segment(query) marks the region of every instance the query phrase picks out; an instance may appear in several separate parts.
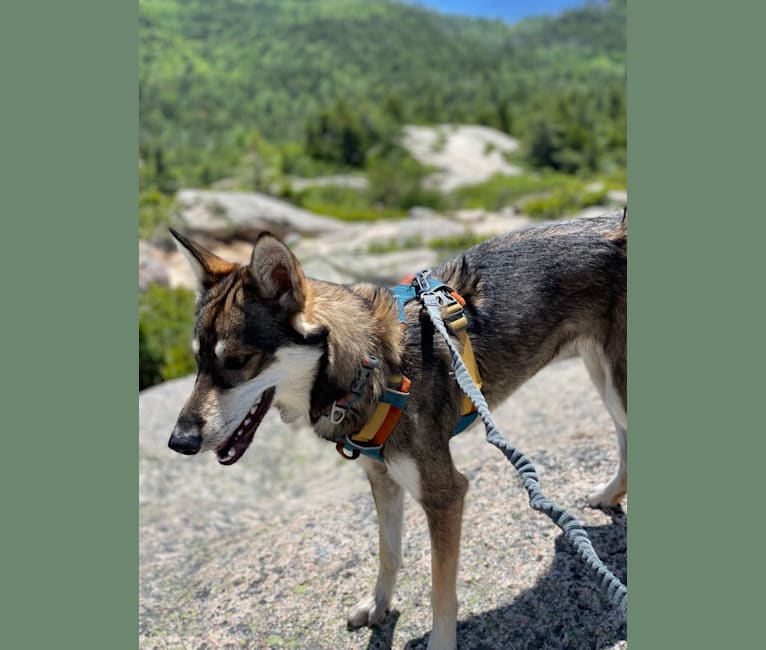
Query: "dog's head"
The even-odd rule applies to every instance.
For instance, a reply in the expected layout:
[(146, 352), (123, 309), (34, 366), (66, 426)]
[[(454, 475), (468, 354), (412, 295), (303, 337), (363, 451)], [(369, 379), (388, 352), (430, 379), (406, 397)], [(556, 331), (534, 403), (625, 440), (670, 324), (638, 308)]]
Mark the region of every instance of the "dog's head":
[(230, 465), (238, 461), (251, 443), (256, 430), (274, 400), (278, 404), (285, 420), (293, 420), (308, 412), (311, 387), (323, 352), (325, 332), (308, 326), (303, 318), (307, 288), (306, 280), (295, 257), (279, 239), (264, 232), (255, 243), (250, 264), (243, 266), (229, 263), (175, 231), (171, 231), (194, 270), (199, 284), (196, 318), (192, 346), (196, 359), (198, 372), (193, 391), (182, 410), (169, 441), (170, 448), (182, 454), (194, 454), (203, 450), (215, 450), (220, 463)]

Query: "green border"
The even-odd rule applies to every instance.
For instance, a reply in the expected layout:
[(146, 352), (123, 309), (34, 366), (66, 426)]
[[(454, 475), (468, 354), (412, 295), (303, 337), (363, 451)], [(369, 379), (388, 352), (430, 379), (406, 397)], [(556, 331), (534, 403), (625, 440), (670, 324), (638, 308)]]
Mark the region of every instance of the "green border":
[(760, 513), (764, 422), (758, 411), (763, 401), (764, 371), (763, 335), (764, 177), (763, 27), (766, 23), (760, 3), (651, 3), (643, 1), (630, 3), (628, 63), (629, 95), (629, 383), (630, 403), (629, 646), (633, 648), (739, 648), (763, 645), (761, 626), (764, 578)]
[[(1, 636), (5, 647), (136, 647), (137, 567), (136, 251), (137, 4), (82, 2), (1, 5), (0, 64), (3, 82), (1, 129), (4, 299), (3, 319), (4, 441), (2, 456), (3, 534), (2, 579), (5, 595)], [(758, 410), (763, 386), (763, 150), (763, 14), (757, 3), (727, 3), (713, 9), (700, 3), (652, 3), (632, 2), (629, 13), (630, 319), (631, 487), (629, 541), (630, 604), (630, 648), (729, 648), (760, 640), (760, 609), (764, 580), (759, 521), (764, 426)]]
[(2, 3), (0, 10), (0, 62), (2, 83), (0, 153), (2, 157), (3, 340), (2, 556), (2, 646), (8, 648), (135, 648), (137, 644), (137, 343), (136, 331), (137, 73), (137, 3), (92, 2)]

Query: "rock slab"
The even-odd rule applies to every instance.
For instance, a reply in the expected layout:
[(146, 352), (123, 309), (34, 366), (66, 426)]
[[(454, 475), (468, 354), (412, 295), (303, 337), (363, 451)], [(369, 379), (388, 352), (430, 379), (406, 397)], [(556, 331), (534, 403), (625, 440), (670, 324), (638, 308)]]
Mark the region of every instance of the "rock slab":
[[(219, 466), (211, 454), (183, 458), (165, 446), (175, 418), (194, 381), (186, 377), (140, 393), (140, 567), (139, 633), (141, 649), (202, 648), (425, 649), (430, 628), (430, 553), (426, 523), (419, 506), (407, 497), (403, 545), (404, 565), (397, 585), (394, 609), (380, 628), (349, 631), (344, 623), (347, 612), (358, 598), (372, 594), (376, 570), (377, 534), (375, 510), (360, 466), (340, 459), (332, 445), (316, 438), (307, 426), (283, 425), (273, 412), (267, 415), (246, 455), (233, 467)], [(459, 579), (458, 646), (463, 649), (626, 649), (626, 626), (595, 588), (593, 579), (551, 522), (528, 507), (526, 494), (505, 458), (483, 440), (483, 431), (476, 425), (450, 443), (455, 462), (471, 482), (464, 518)], [(581, 519), (600, 555), (620, 578), (626, 580), (627, 506), (608, 512), (587, 508), (584, 497), (591, 488), (611, 476), (617, 457), (612, 423), (578, 359), (545, 368), (493, 413), (503, 433), (535, 462), (545, 493)]]

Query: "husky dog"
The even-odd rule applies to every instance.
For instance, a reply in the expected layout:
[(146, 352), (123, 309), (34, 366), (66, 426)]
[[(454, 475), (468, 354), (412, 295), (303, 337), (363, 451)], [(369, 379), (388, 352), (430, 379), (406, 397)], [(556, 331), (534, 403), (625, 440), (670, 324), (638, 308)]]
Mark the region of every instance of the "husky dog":
[[(433, 626), (428, 645), (431, 650), (456, 648), (456, 582), (463, 504), (468, 482), (452, 463), (448, 441), (460, 415), (461, 392), (452, 374), (449, 352), (417, 300), (406, 306), (406, 328), (402, 328), (392, 292), (366, 283), (343, 286), (306, 278), (292, 252), (275, 236), (263, 232), (255, 242), (250, 265), (228, 263), (177, 232), (172, 232), (195, 270), (199, 288), (193, 347), (198, 367), (197, 382), (177, 421), (168, 446), (184, 455), (213, 450), (221, 464), (231, 465), (244, 455), (265, 413), (273, 403), (287, 422), (306, 417), (320, 437), (336, 442), (360, 430), (370, 418), (391, 374), (402, 373), (411, 380), (409, 403), (385, 445), (385, 462), (360, 457), (370, 482), (379, 520), (380, 567), (373, 595), (358, 602), (347, 619), (353, 627), (381, 623), (391, 603), (400, 560), (404, 489), (409, 492), (425, 511), (431, 538)], [(615, 423), (620, 459), (614, 476), (588, 496), (591, 506), (616, 505), (627, 492), (626, 280), (627, 270), (627, 215), (618, 213), (541, 226), (500, 236), (474, 247), (434, 270), (434, 274), (464, 298), (469, 334), (489, 406), (497, 405), (552, 360), (579, 354)], [(336, 424), (323, 414), (329, 405), (347, 393), (358, 375), (361, 361), (373, 357), (379, 362), (343, 420)]]

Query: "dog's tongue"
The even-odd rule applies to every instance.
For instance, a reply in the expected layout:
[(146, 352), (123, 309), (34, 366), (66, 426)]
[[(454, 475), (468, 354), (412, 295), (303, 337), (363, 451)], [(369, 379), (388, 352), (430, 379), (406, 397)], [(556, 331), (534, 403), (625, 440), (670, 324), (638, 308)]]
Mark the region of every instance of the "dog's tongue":
[(253, 440), (255, 432), (269, 408), (274, 397), (275, 389), (271, 388), (263, 393), (243, 421), (225, 443), (216, 450), (219, 464), (231, 465), (237, 462), (245, 452)]

